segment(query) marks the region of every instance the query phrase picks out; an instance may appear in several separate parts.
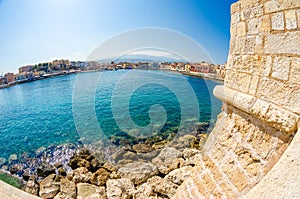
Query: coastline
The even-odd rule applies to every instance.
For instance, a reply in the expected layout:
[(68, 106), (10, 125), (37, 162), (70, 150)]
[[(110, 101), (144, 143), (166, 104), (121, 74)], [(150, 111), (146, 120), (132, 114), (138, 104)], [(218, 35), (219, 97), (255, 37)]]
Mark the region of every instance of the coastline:
[[(24, 80), (11, 82), (7, 84), (0, 85), (0, 90), (3, 89), (7, 88), (20, 84), (36, 81), (59, 76), (65, 76), (80, 73), (81, 73), (100, 72), (105, 70), (88, 70), (80, 71), (82, 70), (77, 70), (75, 71), (62, 71), (55, 73), (50, 74), (46, 74), (42, 76), (38, 77), (34, 77), (33, 79), (29, 80), (28, 79)], [(207, 73), (209, 74), (203, 73), (198, 73), (182, 71), (167, 70), (163, 70), (159, 69), (158, 71), (165, 71), (170, 72), (179, 73), (183, 75), (199, 78), (206, 79), (215, 80), (223, 83), (224, 81), (224, 79), (218, 78), (216, 78), (214, 73)], [(139, 69), (132, 69), (135, 70), (141, 70)], [(125, 70), (127, 69), (122, 69)]]

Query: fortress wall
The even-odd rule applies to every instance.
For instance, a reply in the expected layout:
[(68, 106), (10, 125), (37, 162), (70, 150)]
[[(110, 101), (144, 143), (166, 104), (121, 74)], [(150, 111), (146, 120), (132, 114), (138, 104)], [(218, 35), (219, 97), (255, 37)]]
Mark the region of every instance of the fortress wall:
[(300, 112), (300, 0), (241, 0), (231, 6), (231, 38), (224, 86), (215, 87), (214, 94), (223, 101), (223, 111), (219, 116), (215, 127), (204, 146), (202, 155), (199, 159), (193, 177), (186, 179), (173, 198), (238, 198), (244, 196), (263, 179), (278, 161), (291, 142), (297, 131)]

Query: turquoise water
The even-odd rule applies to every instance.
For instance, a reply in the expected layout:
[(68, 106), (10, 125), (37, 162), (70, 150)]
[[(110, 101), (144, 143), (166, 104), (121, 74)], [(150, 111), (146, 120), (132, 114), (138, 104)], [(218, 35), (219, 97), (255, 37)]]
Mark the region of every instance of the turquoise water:
[[(217, 114), (221, 112), (221, 102), (212, 96), (212, 88), (220, 83), (216, 81), (185, 76), (163, 72), (158, 72), (139, 71), (138, 75), (130, 76), (130, 71), (119, 70), (100, 73), (83, 73), (46, 79), (27, 83), (0, 90), (0, 138), (1, 142), (0, 149), (0, 157), (8, 158), (10, 154), (16, 154), (20, 155), (24, 152), (33, 152), (40, 147), (68, 143), (74, 143), (83, 138), (83, 134), (79, 130), (78, 123), (85, 122), (85, 126), (86, 132), (96, 131), (94, 125), (99, 126), (105, 135), (109, 139), (114, 135), (120, 136), (129, 134), (124, 133), (124, 129), (120, 128), (116, 121), (121, 118), (126, 122), (132, 120), (135, 126), (145, 127), (151, 123), (151, 115), (159, 119), (165, 119), (165, 125), (153, 127), (151, 133), (177, 131), (182, 119), (183, 114), (192, 116), (196, 110), (191, 110), (193, 102), (190, 94), (191, 90), (187, 89), (172, 90), (170, 87), (179, 88), (185, 80), (191, 87), (197, 99), (199, 121), (213, 124), (216, 119)], [(95, 75), (102, 77), (95, 82), (96, 88), (92, 101), (86, 97), (91, 95), (80, 95), (77, 99), (79, 104), (95, 103), (93, 107), (96, 114), (97, 124), (90, 124), (91, 120), (84, 118), (86, 109), (82, 105), (82, 112), (79, 106), (74, 107), (74, 87), (75, 81), (81, 85), (88, 85), (87, 82), (93, 79)], [(126, 115), (126, 110), (123, 111), (126, 99), (123, 99), (122, 92), (130, 90), (136, 88), (130, 95), (128, 108), (130, 116)], [(82, 113), (80, 121), (74, 121), (74, 109), (79, 116)], [(184, 101), (186, 110), (184, 114), (181, 111), (181, 105)], [(161, 107), (151, 109), (156, 104), (160, 104)], [(162, 106), (166, 114), (166, 118), (161, 111)], [(143, 86), (140, 82), (149, 82)], [(114, 112), (112, 105), (116, 109), (122, 108)], [(126, 75), (131, 78), (124, 79)], [(119, 89), (120, 93), (115, 91)], [(163, 79), (164, 83), (160, 84)]]

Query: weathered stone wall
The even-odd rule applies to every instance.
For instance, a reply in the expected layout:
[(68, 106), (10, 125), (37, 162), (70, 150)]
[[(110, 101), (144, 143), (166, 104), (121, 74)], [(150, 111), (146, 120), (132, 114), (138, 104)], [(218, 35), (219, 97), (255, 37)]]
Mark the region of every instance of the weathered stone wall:
[(265, 177), (279, 159), (288, 146), (297, 131), (300, 112), (300, 0), (241, 0), (231, 6), (231, 34), (230, 49), (224, 86), (215, 88), (214, 94), (223, 101), (223, 111), (219, 116), (215, 127), (204, 147), (202, 156), (198, 159), (197, 168), (192, 178), (186, 179), (173, 198), (237, 198), (243, 196)]

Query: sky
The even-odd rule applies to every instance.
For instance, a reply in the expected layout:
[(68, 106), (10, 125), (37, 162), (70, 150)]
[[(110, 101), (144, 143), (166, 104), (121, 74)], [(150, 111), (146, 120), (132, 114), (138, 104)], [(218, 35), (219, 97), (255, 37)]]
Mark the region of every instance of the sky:
[(230, 31), (230, 5), (237, 0), (125, 0), (9, 0), (0, 0), (0, 74), (8, 72), (17, 72), (18, 67), (29, 64), (35, 64), (40, 62), (51, 61), (55, 59), (85, 60), (99, 45), (118, 34), (135, 29), (147, 27), (155, 27), (173, 30), (183, 34), (194, 40), (203, 47), (217, 64), (222, 64), (226, 62), (229, 48)]

